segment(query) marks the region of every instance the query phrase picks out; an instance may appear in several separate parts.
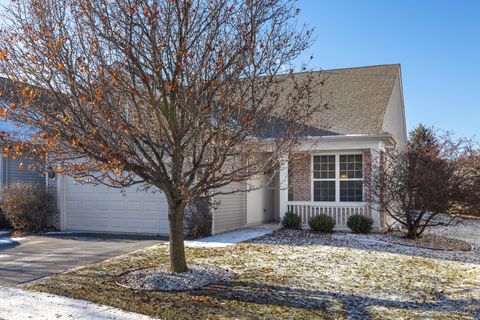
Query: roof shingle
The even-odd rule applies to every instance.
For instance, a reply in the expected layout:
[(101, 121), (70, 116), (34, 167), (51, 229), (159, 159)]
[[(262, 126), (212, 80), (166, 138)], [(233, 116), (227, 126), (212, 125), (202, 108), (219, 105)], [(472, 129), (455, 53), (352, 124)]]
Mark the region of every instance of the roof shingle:
[[(399, 64), (384, 65), (339, 69), (297, 74), (298, 78), (307, 74), (313, 76), (312, 84), (314, 88), (312, 93), (314, 101), (328, 102), (330, 108), (316, 113), (308, 125), (322, 129), (323, 135), (371, 134), (383, 134), (382, 126), (386, 109), (400, 68)], [(324, 86), (320, 85), (321, 81), (324, 81)]]

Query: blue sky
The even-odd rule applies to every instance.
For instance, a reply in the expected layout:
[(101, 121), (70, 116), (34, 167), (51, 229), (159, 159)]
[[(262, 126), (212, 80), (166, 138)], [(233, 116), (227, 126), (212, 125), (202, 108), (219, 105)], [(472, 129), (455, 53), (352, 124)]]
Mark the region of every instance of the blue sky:
[[(476, 140), (480, 141), (480, 0), (305, 0), (299, 0), (298, 5), (301, 9), (300, 22), (314, 27), (317, 41), (305, 54), (305, 59), (313, 55), (315, 60), (308, 66), (313, 69), (327, 69), (393, 63), (401, 63), (408, 129), (410, 129), (420, 122), (446, 130), (452, 130), (462, 136), (476, 136)], [(10, 1), (0, 0), (1, 5)]]
[(393, 63), (401, 63), (407, 121), (409, 130), (420, 122), (446, 130), (452, 130), (461, 136), (476, 136), (476, 141), (480, 140), (480, 0), (401, 0), (396, 1), (378, 0), (300, 0), (297, 5), (301, 10), (300, 21), (314, 27), (317, 41), (306, 53), (305, 58), (313, 54), (314, 60), (308, 67), (315, 69), (327, 69)]

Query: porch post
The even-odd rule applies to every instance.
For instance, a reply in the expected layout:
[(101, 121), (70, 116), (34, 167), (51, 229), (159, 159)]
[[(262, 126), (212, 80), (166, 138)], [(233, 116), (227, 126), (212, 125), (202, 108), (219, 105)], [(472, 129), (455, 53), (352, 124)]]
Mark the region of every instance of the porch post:
[[(371, 216), (374, 222), (374, 229), (378, 229), (379, 232), (383, 231), (382, 228), (382, 219), (380, 210), (378, 203), (379, 199), (378, 199), (373, 195), (369, 194), (367, 199), (373, 202), (375, 204), (369, 204), (369, 208), (371, 211)], [(380, 165), (381, 161), (380, 156), (380, 152), (381, 152), (380, 148), (376, 149), (371, 149), (366, 152), (370, 157), (370, 161), (368, 170), (370, 170), (371, 176), (365, 177), (368, 179), (373, 179), (373, 175), (378, 175), (381, 168), (376, 165), (376, 164)]]
[(288, 155), (284, 155), (280, 157), (279, 170), (279, 213), (280, 221), (283, 219), (288, 210), (287, 202), (288, 200)]

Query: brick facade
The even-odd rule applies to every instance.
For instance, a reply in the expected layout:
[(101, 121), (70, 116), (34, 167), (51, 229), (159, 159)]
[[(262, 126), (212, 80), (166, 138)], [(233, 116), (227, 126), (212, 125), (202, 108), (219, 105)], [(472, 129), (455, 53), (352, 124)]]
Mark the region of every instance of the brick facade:
[(291, 201), (311, 201), (311, 158), (310, 154), (303, 154), (301, 155), (295, 155), (289, 162), (289, 179), (288, 177), (289, 199)]

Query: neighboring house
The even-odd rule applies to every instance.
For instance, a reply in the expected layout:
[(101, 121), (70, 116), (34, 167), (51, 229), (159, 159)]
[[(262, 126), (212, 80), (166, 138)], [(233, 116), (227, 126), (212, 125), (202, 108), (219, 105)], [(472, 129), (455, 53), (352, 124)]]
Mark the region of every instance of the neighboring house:
[[(11, 183), (16, 182), (29, 182), (34, 183), (45, 184), (46, 180), (44, 175), (39, 171), (34, 171), (28, 170), (28, 160), (16, 159), (0, 156), (0, 190), (5, 186)], [(0, 213), (0, 228), (6, 227), (9, 225), (1, 212)], [(1, 202), (1, 196), (0, 199)]]
[(37, 170), (35, 171), (29, 170), (29, 161), (24, 159), (16, 159), (0, 156), (0, 188), (14, 182), (25, 182), (45, 184), (46, 180), (45, 175), (41, 171)]
[[(315, 98), (330, 101), (331, 108), (313, 117), (309, 126), (319, 130), (310, 130), (313, 134), (300, 146), (299, 155), (289, 160), (286, 156), (282, 159), (280, 168), (276, 168), (247, 182), (229, 187), (235, 189), (255, 189), (251, 191), (216, 196), (214, 200), (218, 205), (213, 211), (213, 233), (219, 233), (261, 223), (280, 220), (288, 210), (300, 215), (305, 226), (310, 216), (324, 212), (335, 218), (337, 228), (345, 228), (348, 217), (353, 214), (361, 214), (373, 217), (375, 230), (380, 231), (387, 227), (385, 214), (371, 209), (367, 202), (369, 196), (364, 188), (364, 180), (368, 178), (370, 160), (374, 157), (379, 157), (386, 148), (403, 148), (406, 143), (406, 130), (400, 64), (330, 70), (308, 73), (314, 77)], [(126, 232), (152, 234), (168, 234), (167, 202), (160, 192), (155, 193), (140, 191), (133, 187), (121, 192), (117, 189), (80, 183), (69, 177), (59, 176), (56, 180), (57, 198), (59, 213), (57, 224), (60, 229), (102, 232)], [(306, 73), (298, 73), (296, 77), (304, 77)], [(320, 84), (324, 79), (325, 85)], [(256, 189), (259, 185), (264, 187)]]
[[(36, 170), (36, 171), (29, 170), (30, 161), (27, 159), (14, 159), (11, 157), (5, 157), (0, 154), (0, 188), (12, 182), (22, 182), (45, 183), (45, 175), (43, 175), (41, 171)], [(5, 96), (12, 84), (12, 81), (0, 77), (0, 107), (6, 102)], [(0, 131), (8, 132), (11, 128), (11, 125), (0, 120)], [(5, 141), (0, 141), (0, 148), (3, 148)], [(1, 149), (0, 152), (4, 153)]]

